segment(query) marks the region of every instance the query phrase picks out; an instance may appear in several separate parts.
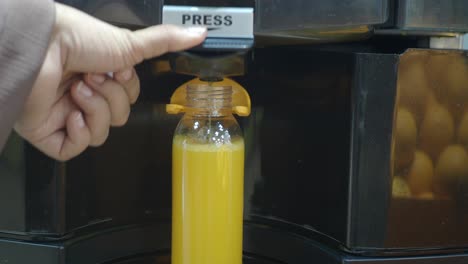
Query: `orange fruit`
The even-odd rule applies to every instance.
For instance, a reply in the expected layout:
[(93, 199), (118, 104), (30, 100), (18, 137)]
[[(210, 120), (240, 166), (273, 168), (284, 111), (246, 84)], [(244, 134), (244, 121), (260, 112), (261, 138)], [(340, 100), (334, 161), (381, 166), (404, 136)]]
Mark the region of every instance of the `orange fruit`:
[(397, 112), (396, 120), (395, 125), (395, 157), (396, 169), (399, 170), (410, 165), (413, 160), (414, 152), (416, 148), (417, 138), (417, 129), (415, 121), (412, 114), (405, 108), (401, 107)]
[(409, 197), (411, 196), (411, 192), (406, 180), (399, 176), (395, 176), (393, 179), (392, 188), (392, 196), (397, 197)]
[(459, 145), (450, 145), (443, 150), (440, 155), (436, 165), (435, 172), (435, 182), (440, 185), (440, 189), (444, 190), (448, 187), (456, 185), (460, 180), (464, 179), (468, 179), (468, 155), (466, 151), (463, 146)]
[(439, 154), (447, 145), (451, 143), (454, 137), (454, 122), (451, 114), (446, 108), (439, 104), (434, 104), (427, 110), (421, 125), (419, 136), (420, 136), (419, 140), (420, 148), (430, 155), (435, 161)]
[(419, 195), (423, 193), (431, 192), (432, 191), (434, 172), (433, 164), (431, 158), (425, 153), (421, 151), (416, 151), (414, 159), (408, 171), (406, 178), (411, 191), (415, 195)]
[(428, 95), (430, 91), (426, 76), (423, 62), (416, 60), (406, 60), (402, 59), (400, 63), (397, 90), (398, 88), (398, 97), (400, 105), (409, 109), (418, 123), (421, 119), (425, 110)]

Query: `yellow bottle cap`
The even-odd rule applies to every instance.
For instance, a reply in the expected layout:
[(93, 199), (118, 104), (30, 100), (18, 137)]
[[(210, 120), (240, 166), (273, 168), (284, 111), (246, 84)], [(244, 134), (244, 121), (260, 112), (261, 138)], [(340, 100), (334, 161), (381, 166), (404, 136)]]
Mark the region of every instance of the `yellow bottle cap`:
[[(232, 112), (240, 116), (246, 116), (250, 115), (251, 109), (251, 102), (250, 97), (247, 91), (239, 84), (233, 80), (228, 78), (224, 78), (224, 81), (210, 83), (214, 86), (228, 86), (232, 87), (233, 94), (232, 95)], [(176, 89), (171, 97), (170, 104), (166, 105), (166, 109), (167, 113), (172, 114), (177, 114), (185, 112), (185, 106), (187, 105), (186, 98), (186, 88), (188, 85), (205, 84), (207, 83), (197, 78), (185, 83)]]

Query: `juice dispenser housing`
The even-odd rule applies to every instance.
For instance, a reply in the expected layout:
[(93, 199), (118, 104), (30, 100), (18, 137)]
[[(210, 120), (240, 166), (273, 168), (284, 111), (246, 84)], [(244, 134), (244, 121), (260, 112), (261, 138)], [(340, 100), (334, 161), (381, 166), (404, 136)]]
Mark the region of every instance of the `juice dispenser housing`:
[[(424, 87), (422, 97), (429, 99), (432, 91), (438, 94), (435, 98), (453, 117), (453, 136), (436, 156), (429, 154), (435, 173), (440, 154), (449, 146), (463, 142), (457, 134), (463, 121), (465, 101), (454, 103), (447, 102), (447, 75), (465, 76), (466, 55), (464, 51), (430, 49), (428, 36), (465, 31), (468, 26), (447, 10), (446, 20), (440, 18), (439, 29), (431, 29), (429, 22), (406, 27), (400, 23), (400, 8), (415, 8), (423, 2), (393, 1), (260, 1), (256, 2), (255, 34), (258, 42), (244, 62), (247, 70), (244, 75), (232, 78), (247, 89), (252, 99), (252, 114), (239, 122), (244, 132), (246, 152), (244, 203), (244, 251), (246, 259), (285, 263), (415, 263), (429, 260), (434, 263), (467, 262), (466, 187), (462, 177), (447, 183), (449, 189), (445, 193), (419, 196), (412, 193), (409, 174), (416, 154), (400, 168), (396, 164), (399, 159), (398, 120), (414, 120), (405, 125), (415, 151), (427, 152), (420, 141), (428, 104), (406, 99), (413, 86)], [(9, 212), (8, 217), (0, 218), (1, 240), (0, 253), (19, 259), (17, 252), (27, 250), (37, 259), (47, 259), (48, 263), (119, 263), (131, 256), (142, 261), (165, 261), (149, 255), (167, 255), (170, 249), (171, 181), (171, 140), (179, 118), (166, 113), (166, 105), (174, 89), (193, 77), (170, 71), (170, 58), (162, 57), (137, 66), (142, 85), (142, 93), (127, 126), (112, 130), (108, 142), (100, 148), (88, 150), (77, 158), (65, 163), (50, 160), (16, 136), (12, 136), (1, 158), (2, 176), (0, 208)], [(163, 1), (98, 1), (70, 0), (65, 2), (115, 24), (136, 28), (160, 23)], [(299, 43), (341, 42), (347, 40), (359, 40), (359, 42), (328, 45), (276, 45)], [(450, 84), (455, 94), (466, 91), (463, 77)], [(440, 2), (441, 7), (464, 5), (462, 0)], [(430, 20), (438, 13), (427, 6), (425, 16), (419, 16)], [(456, 66), (457, 71), (433, 70), (438, 65)], [(411, 71), (418, 73), (408, 80), (404, 75)]]
[[(115, 148), (115, 153), (109, 157), (128, 157), (130, 164), (139, 163), (117, 170), (109, 167), (98, 169), (100, 165), (94, 161), (85, 166), (77, 165), (81, 162), (89, 162), (94, 159), (89, 156), (101, 156), (104, 149), (91, 149), (83, 155), (70, 162), (61, 163), (51, 160), (14, 135), (4, 154), (5, 160), (8, 164), (5, 174), (5, 184), (0, 185), (6, 198), (1, 200), (3, 210), (11, 212), (5, 217), (0, 219), (0, 231), (11, 236), (42, 238), (46, 236), (59, 238), (85, 227), (109, 223), (117, 224), (139, 222), (140, 217), (144, 219), (153, 212), (144, 208), (165, 204), (160, 197), (154, 197), (157, 202), (143, 193), (150, 192), (141, 181), (136, 181), (123, 175), (136, 175), (142, 178), (150, 177), (146, 171), (150, 168), (164, 175), (168, 173), (166, 166), (169, 161), (169, 157), (161, 157), (159, 164), (152, 164), (142, 148), (132, 151), (116, 151), (141, 146), (159, 145), (153, 140), (145, 142), (123, 140), (120, 144), (106, 143), (111, 148)], [(341, 36), (361, 39), (367, 37), (374, 25), (385, 22), (388, 16), (387, 1), (361, 0), (347, 1), (345, 5), (339, 1), (277, 1), (271, 5), (266, 1), (208, 1), (197, 2), (206, 6), (255, 6), (254, 34), (260, 36), (293, 35), (298, 38), (308, 37), (300, 32), (319, 33), (316, 39), (333, 38), (335, 29), (345, 34)], [(62, 2), (77, 8), (106, 21), (133, 29), (162, 23), (163, 4), (188, 5), (191, 1), (138, 0), (134, 1), (118, 0), (63, 0)], [(154, 69), (171, 69), (167, 59), (156, 60), (153, 67), (146, 63), (137, 69), (143, 78), (142, 102), (167, 103), (174, 89), (192, 77), (180, 75), (177, 82), (167, 83), (166, 77), (158, 78), (153, 74)], [(135, 130), (115, 130), (114, 134), (128, 134), (128, 138), (145, 138), (145, 132), (149, 136), (152, 132), (143, 123), (151, 121), (153, 110), (133, 120), (142, 126), (140, 134)], [(278, 29), (278, 22), (286, 10), (300, 15), (282, 23), (282, 27)], [(114, 174), (122, 175), (114, 184), (113, 188), (105, 188), (109, 176)], [(160, 85), (159, 80), (164, 80), (159, 94), (151, 93), (149, 87)], [(244, 58), (234, 63), (232, 69), (243, 68)], [(168, 179), (162, 178), (153, 179), (161, 185), (168, 185)], [(307, 10), (313, 10), (317, 16), (309, 16)], [(309, 29), (309, 31), (293, 31), (300, 28)], [(331, 13), (340, 14), (340, 16), (326, 16)], [(367, 30), (347, 30), (351, 28), (359, 29), (363, 27)], [(67, 176), (69, 173), (86, 176)], [(350, 10), (362, 10), (359, 12), (347, 12)], [(90, 176), (96, 174), (101, 176), (95, 178)], [(167, 130), (154, 124), (158, 129)], [(77, 189), (90, 191), (78, 192)], [(244, 72), (234, 72), (238, 75)], [(101, 195), (101, 191), (108, 194)]]

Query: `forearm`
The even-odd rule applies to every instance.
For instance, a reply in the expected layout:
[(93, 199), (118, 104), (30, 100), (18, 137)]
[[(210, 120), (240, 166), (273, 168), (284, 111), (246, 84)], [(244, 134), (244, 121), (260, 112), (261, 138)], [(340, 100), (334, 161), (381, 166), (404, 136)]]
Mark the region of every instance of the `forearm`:
[(53, 30), (55, 18), (55, 8), (52, 0), (0, 0), (0, 152), (15, 122), (19, 115), (33, 85), (41, 66), (45, 56), (51, 34)]

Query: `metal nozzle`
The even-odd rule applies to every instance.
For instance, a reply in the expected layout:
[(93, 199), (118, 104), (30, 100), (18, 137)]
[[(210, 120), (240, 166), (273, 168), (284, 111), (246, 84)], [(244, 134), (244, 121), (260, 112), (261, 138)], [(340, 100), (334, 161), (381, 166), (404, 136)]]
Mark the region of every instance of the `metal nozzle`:
[(170, 58), (170, 62), (172, 70), (177, 73), (196, 76), (202, 80), (209, 82), (221, 81), (226, 77), (244, 75), (245, 71), (245, 52), (224, 54), (220, 55), (215, 53), (203, 53), (182, 52), (178, 53), (174, 53)]

